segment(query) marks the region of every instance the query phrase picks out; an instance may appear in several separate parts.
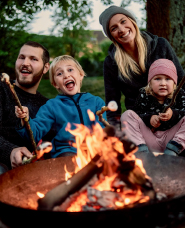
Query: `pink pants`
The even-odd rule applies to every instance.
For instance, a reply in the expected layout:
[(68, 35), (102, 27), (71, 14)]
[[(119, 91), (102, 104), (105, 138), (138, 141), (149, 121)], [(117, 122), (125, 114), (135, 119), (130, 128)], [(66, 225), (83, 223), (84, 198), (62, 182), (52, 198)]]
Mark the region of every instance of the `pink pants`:
[(136, 145), (145, 144), (146, 144), (151, 152), (164, 152), (165, 149), (168, 142), (171, 140), (175, 141), (183, 146), (183, 151), (185, 148), (185, 117), (184, 117), (174, 126), (172, 128), (165, 131), (157, 131), (154, 133), (146, 126), (142, 120), (135, 112), (131, 110), (127, 110), (122, 114), (121, 119), (121, 123), (126, 122), (127, 129), (126, 130), (131, 141), (133, 141)]

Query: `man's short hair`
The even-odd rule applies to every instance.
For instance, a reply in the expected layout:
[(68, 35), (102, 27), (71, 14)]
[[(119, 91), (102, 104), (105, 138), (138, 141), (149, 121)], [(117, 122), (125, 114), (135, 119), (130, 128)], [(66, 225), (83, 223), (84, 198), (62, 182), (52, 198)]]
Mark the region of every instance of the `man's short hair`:
[(50, 59), (49, 53), (47, 49), (42, 45), (36, 42), (32, 41), (29, 41), (25, 43), (24, 42), (23, 47), (25, 45), (34, 47), (38, 47), (42, 49), (43, 51), (42, 59), (44, 64), (48, 63)]

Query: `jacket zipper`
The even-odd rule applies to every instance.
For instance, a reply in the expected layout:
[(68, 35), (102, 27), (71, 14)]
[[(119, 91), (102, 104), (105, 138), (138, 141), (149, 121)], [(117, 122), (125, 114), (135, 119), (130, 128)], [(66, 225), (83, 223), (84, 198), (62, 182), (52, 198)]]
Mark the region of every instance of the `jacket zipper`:
[(73, 101), (75, 104), (77, 108), (79, 115), (81, 124), (85, 125), (84, 124), (84, 122), (82, 113), (81, 109), (79, 105), (79, 101), (81, 97), (83, 94), (81, 93), (78, 98), (77, 101), (77, 102), (71, 97), (69, 96)]

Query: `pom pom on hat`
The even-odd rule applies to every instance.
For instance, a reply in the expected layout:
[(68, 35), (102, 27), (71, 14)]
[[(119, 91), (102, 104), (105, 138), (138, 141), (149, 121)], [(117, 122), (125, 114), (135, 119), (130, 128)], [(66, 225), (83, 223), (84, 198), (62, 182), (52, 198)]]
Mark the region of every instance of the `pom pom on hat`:
[(149, 70), (148, 78), (148, 82), (150, 82), (153, 77), (157, 75), (165, 75), (171, 78), (175, 83), (176, 85), (177, 83), (177, 72), (176, 68), (174, 64), (171, 60), (165, 59), (159, 59), (155, 61), (154, 61), (150, 67)]

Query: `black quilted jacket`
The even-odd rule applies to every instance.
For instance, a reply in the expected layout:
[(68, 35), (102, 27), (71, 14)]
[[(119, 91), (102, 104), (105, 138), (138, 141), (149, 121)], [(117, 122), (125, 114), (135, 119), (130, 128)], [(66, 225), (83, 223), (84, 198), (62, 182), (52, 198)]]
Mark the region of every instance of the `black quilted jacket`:
[[(147, 95), (144, 89), (142, 88), (138, 97), (133, 108), (133, 109), (140, 117), (149, 128), (153, 128), (150, 123), (151, 116), (153, 115), (157, 115), (163, 111), (164, 107), (168, 105), (172, 99), (166, 98), (164, 104), (160, 104), (157, 99), (153, 96), (151, 95)], [(171, 108), (173, 112), (173, 114), (170, 120), (166, 121), (161, 121), (161, 125), (157, 128), (157, 130), (164, 131), (169, 129), (178, 123), (181, 118), (185, 116), (185, 90), (181, 89), (178, 94), (176, 98), (176, 100), (174, 104)]]

